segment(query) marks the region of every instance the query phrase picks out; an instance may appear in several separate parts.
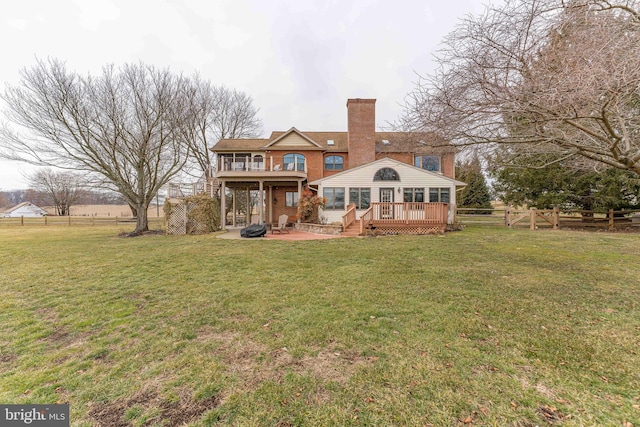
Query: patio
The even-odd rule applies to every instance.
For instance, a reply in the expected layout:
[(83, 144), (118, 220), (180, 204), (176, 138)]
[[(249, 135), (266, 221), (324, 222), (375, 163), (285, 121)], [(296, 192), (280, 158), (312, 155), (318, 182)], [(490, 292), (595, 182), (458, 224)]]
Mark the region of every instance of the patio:
[(272, 234), (269, 230), (263, 238), (259, 238), (245, 239), (240, 236), (240, 231), (242, 227), (228, 227), (226, 233), (219, 234), (215, 237), (222, 239), (232, 239), (255, 240), (267, 239), (270, 240), (285, 240), (292, 241), (315, 240), (321, 240), (337, 238), (341, 238), (345, 236), (336, 235), (321, 234), (289, 229), (289, 233), (276, 234)]

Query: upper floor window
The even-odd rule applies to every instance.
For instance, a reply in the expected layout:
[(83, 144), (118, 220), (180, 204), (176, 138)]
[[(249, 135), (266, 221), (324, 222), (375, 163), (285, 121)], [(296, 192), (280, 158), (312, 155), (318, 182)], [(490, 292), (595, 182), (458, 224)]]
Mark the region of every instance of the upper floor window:
[(304, 155), (300, 154), (295, 154), (292, 153), (284, 155), (283, 160), (284, 166), (284, 170), (291, 170), (304, 171), (304, 167), (305, 159)]
[(441, 172), (440, 158), (441, 157), (437, 156), (417, 155), (414, 159), (414, 165), (425, 170), (435, 172)]
[(378, 170), (374, 176), (374, 181), (400, 181), (400, 179), (399, 175), (394, 169), (390, 168), (382, 168)]
[(342, 170), (344, 166), (344, 159), (342, 156), (336, 155), (332, 155), (325, 157), (325, 170)]

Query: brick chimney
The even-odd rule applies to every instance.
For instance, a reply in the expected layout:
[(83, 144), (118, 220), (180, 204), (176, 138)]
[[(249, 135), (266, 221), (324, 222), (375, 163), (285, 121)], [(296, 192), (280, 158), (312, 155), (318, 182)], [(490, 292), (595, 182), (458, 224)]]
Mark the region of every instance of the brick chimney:
[(348, 118), (348, 149), (349, 153), (348, 162), (348, 167), (351, 168), (375, 161), (375, 99), (363, 99), (357, 98), (347, 100)]

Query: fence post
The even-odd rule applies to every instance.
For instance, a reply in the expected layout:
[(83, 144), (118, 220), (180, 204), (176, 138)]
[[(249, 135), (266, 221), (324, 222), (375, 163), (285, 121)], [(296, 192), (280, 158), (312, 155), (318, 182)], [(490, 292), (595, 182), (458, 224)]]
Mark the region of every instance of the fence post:
[(21, 218), (21, 225), (24, 226), (24, 215), (22, 215)]
[(116, 214), (115, 221), (117, 227), (118, 224), (118, 218)]
[(559, 229), (559, 210), (558, 206), (554, 206), (553, 209), (553, 229), (555, 230)]
[(44, 217), (44, 225), (47, 226), (48, 221), (48, 217), (46, 214)]
[(530, 208), (530, 228), (531, 230), (535, 230), (536, 226), (536, 208)]
[(614, 219), (614, 211), (613, 209), (609, 209), (608, 218), (608, 227), (609, 231), (610, 231), (614, 230), (615, 226)]
[(71, 226), (71, 216), (69, 213), (68, 218), (68, 225)]
[(509, 228), (511, 228), (510, 214), (511, 214), (510, 210), (510, 206), (506, 206), (505, 209), (505, 225)]

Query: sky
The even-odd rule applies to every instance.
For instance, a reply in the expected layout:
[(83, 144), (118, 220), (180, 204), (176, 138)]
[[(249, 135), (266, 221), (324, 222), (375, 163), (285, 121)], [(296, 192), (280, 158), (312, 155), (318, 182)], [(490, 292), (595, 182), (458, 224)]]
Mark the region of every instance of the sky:
[[(376, 122), (379, 128), (397, 119), (402, 112), (401, 103), (414, 87), (419, 76), (434, 72), (433, 55), (442, 40), (464, 16), (483, 12), (485, 6), (482, 0), (357, 0), (94, 0), (30, 0), (20, 2), (5, 2), (0, 20), (0, 37), (3, 41), (3, 57), (0, 63), (0, 89), (19, 84), (20, 70), (34, 65), (37, 59), (54, 58), (65, 61), (68, 69), (84, 74), (98, 75), (106, 64), (143, 63), (189, 75), (196, 73), (215, 84), (243, 91), (253, 98), (263, 124), (265, 138), (273, 131), (295, 128), (304, 131), (347, 131), (346, 100), (350, 98), (376, 98)], [(25, 164), (0, 160), (0, 190), (28, 188), (24, 176), (35, 169)], [(4, 113), (0, 110), (0, 121), (5, 121)]]

